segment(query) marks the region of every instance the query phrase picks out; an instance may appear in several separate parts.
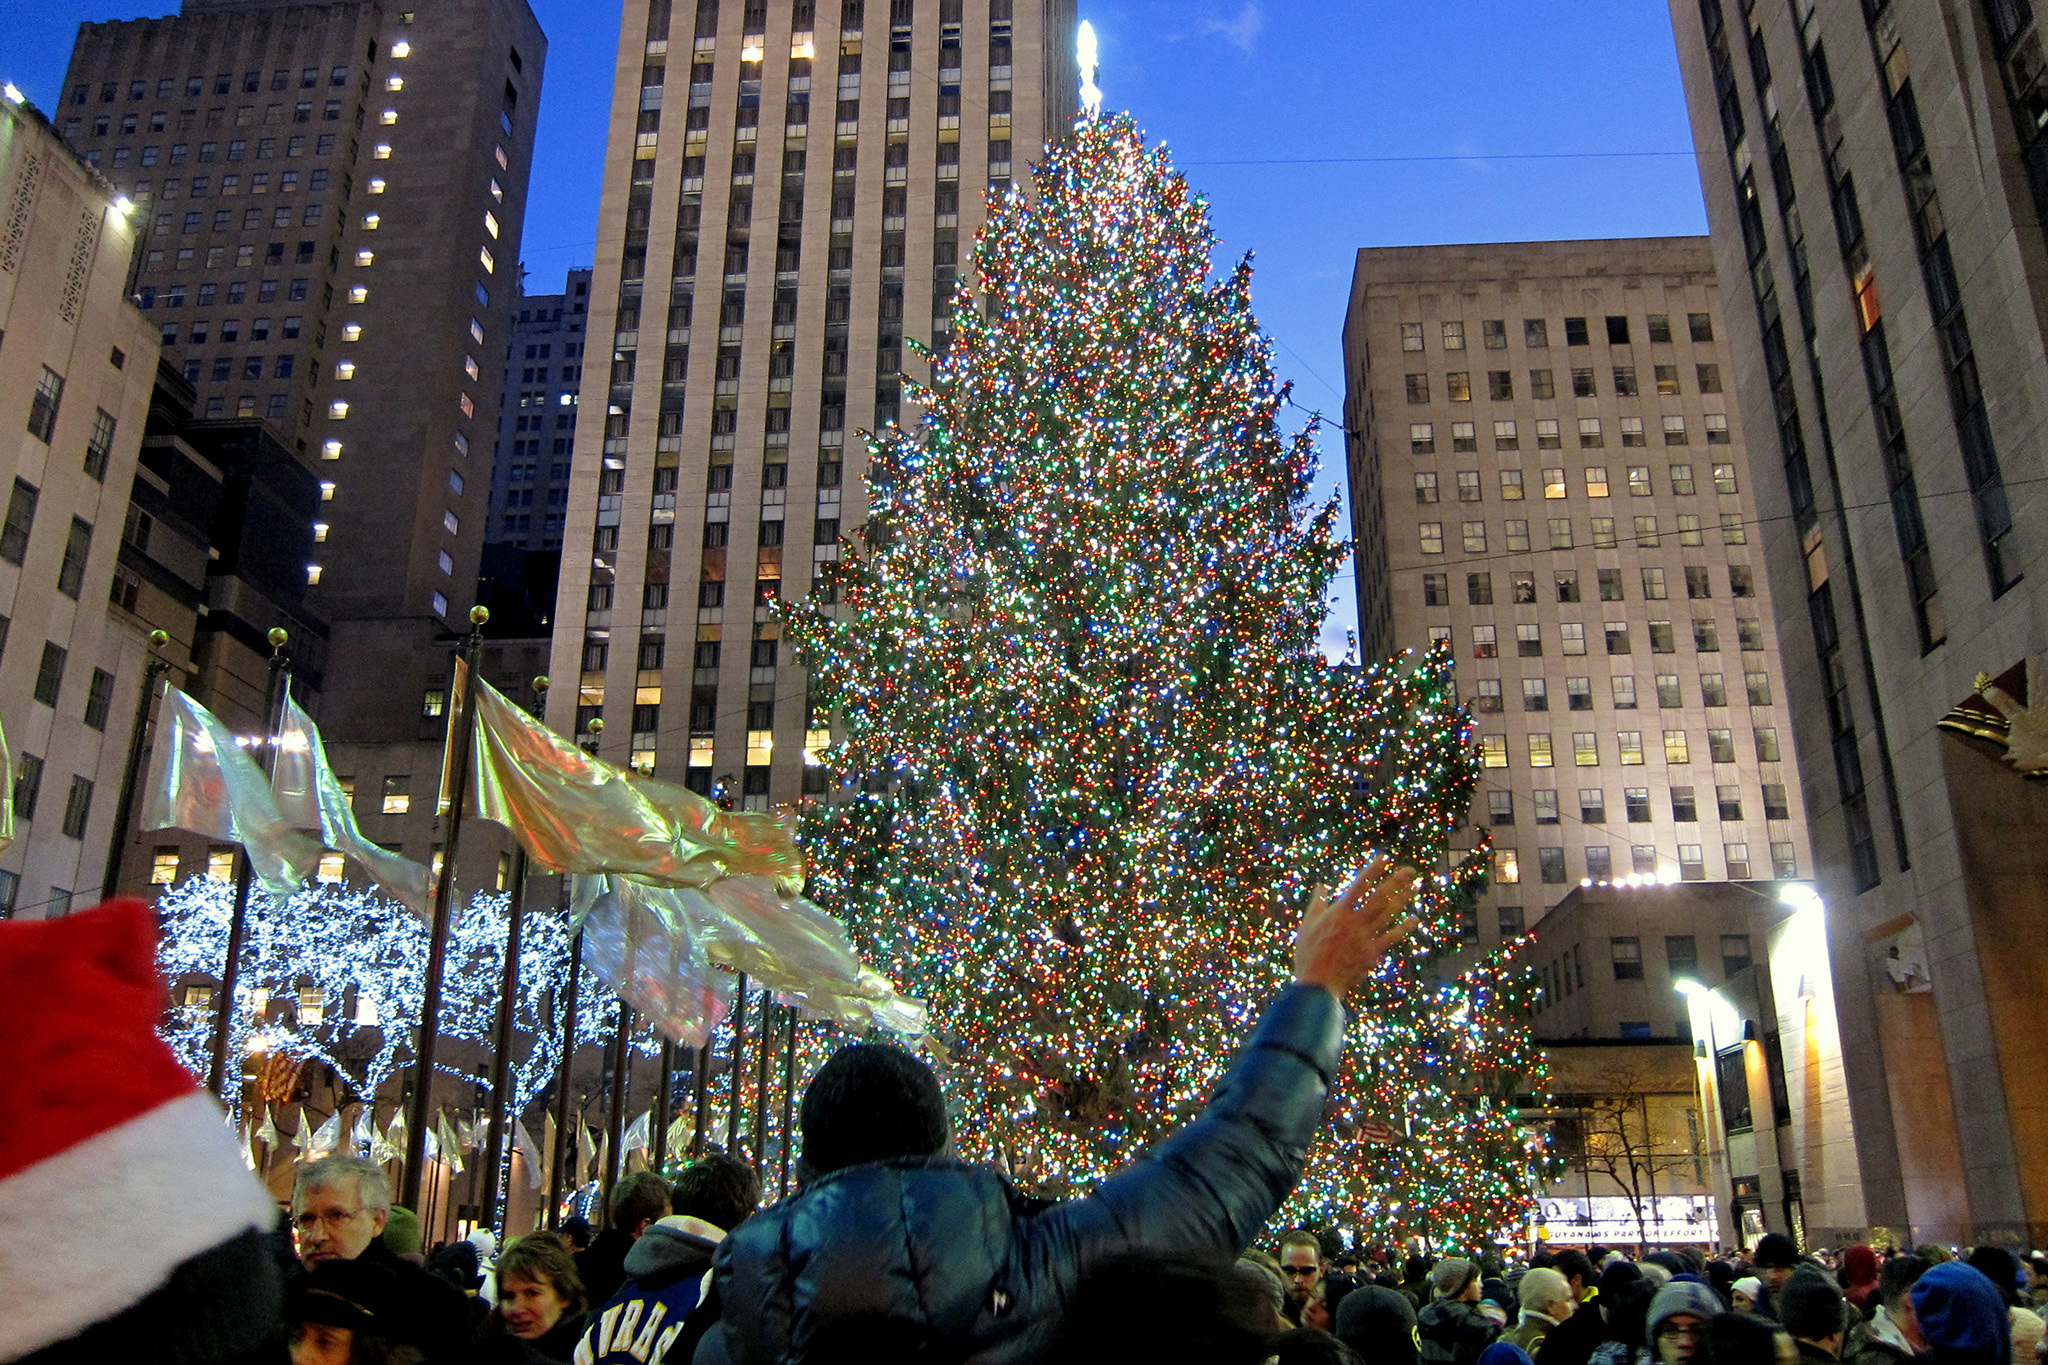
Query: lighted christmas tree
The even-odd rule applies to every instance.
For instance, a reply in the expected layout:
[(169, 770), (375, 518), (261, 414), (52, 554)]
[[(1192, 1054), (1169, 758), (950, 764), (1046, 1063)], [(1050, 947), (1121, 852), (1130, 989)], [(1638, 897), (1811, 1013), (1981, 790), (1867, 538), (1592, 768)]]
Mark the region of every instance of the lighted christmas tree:
[[(1294, 1212), (1376, 1236), (1417, 1232), (1465, 1241), (1517, 1226), (1529, 1201), (1531, 1147), (1502, 1101), (1541, 1080), (1518, 1002), (1495, 962), (1442, 986), (1422, 969), (1450, 945), (1486, 863), (1484, 845), (1449, 859), (1477, 774), (1446, 654), (1363, 669), (1331, 666), (1317, 649), (1328, 586), (1345, 559), (1332, 505), (1312, 502), (1313, 432), (1282, 433), (1285, 396), (1251, 310), (1249, 261), (1216, 279), (1205, 205), (1125, 117), (1087, 119), (1035, 169), (1036, 193), (997, 202), (976, 249), (977, 293), (954, 301), (950, 345), (910, 396), (925, 409), (922, 430), (887, 429), (871, 440), (870, 517), (789, 628), (814, 677), (816, 724), (835, 717), (842, 740), (824, 758), (843, 785), (808, 814), (814, 897), (848, 921), (874, 965), (929, 1002), (962, 1150), (1005, 1162), (1021, 1184), (1056, 1197), (1076, 1192), (1190, 1118), (1288, 973), (1293, 930), (1311, 886), (1340, 881), (1378, 849), (1433, 874), (1418, 902), (1422, 928), (1358, 994), (1347, 1075)], [(1367, 1141), (1374, 1123), (1414, 1136)]]

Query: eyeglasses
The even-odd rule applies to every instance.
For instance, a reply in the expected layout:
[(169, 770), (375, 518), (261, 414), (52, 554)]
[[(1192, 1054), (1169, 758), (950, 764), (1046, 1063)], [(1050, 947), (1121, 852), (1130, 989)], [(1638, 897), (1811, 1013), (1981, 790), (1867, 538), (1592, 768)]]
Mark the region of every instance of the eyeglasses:
[(1682, 1339), (1689, 1340), (1696, 1339), (1700, 1330), (1697, 1326), (1684, 1326), (1673, 1324), (1667, 1324), (1659, 1328), (1657, 1335), (1660, 1339), (1670, 1339), (1675, 1340)]
[(1317, 1267), (1289, 1266), (1282, 1266), (1283, 1273), (1290, 1277), (1312, 1277), (1319, 1273)]
[(366, 1211), (359, 1208), (352, 1211), (305, 1212), (295, 1217), (294, 1224), (301, 1233), (310, 1232), (317, 1226), (333, 1231), (345, 1227)]

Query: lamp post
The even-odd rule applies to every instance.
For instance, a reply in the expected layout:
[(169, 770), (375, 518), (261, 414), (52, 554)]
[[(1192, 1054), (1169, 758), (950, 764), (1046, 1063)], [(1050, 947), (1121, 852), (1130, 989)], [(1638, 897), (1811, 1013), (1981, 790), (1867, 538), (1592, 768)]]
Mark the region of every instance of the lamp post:
[[(1686, 1000), (1694, 1046), (1694, 1079), (1708, 1155), (1709, 1183), (1714, 1192), (1712, 1203), (1722, 1211), (1717, 1223), (1717, 1241), (1721, 1234), (1721, 1223), (1733, 1224), (1737, 1217), (1731, 1184), (1727, 1181), (1726, 1137), (1722, 1125), (1717, 1092), (1718, 1079), (1712, 1074), (1716, 1052), (1714, 1037), (1714, 1005), (1719, 1002), (1715, 991), (1695, 979), (1678, 979), (1673, 987)], [(1740, 1245), (1739, 1229), (1736, 1240)]]

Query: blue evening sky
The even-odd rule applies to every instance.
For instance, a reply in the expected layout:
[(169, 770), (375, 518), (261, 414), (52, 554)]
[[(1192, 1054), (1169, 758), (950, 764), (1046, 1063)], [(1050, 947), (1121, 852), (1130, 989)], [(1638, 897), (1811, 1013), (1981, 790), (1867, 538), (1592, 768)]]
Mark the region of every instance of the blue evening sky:
[[(1360, 246), (1700, 233), (1706, 228), (1666, 8), (1660, 0), (1081, 0), (1100, 38), (1105, 105), (1132, 110), (1150, 136), (1165, 140), (1197, 189), (1209, 195), (1225, 258), (1256, 252), (1255, 307), (1277, 344), (1275, 364), (1304, 406), (1341, 414), (1341, 327), (1354, 251)], [(558, 288), (566, 268), (590, 263), (618, 16), (605, 0), (536, 0), (534, 7), (550, 43), (524, 254), (535, 293)], [(49, 0), (12, 7), (0, 71), (46, 110), (55, 107), (77, 22), (172, 13), (173, 6), (106, 0)], [(1354, 618), (1349, 575), (1332, 586), (1337, 605), (1326, 640), (1334, 645)], [(1334, 490), (1343, 476), (1340, 437), (1323, 438), (1324, 486)]]

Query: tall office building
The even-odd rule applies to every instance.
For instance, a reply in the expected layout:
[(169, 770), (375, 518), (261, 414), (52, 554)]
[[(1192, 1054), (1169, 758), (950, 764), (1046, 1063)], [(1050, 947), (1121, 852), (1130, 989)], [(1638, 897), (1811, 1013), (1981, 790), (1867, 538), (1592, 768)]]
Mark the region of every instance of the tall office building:
[(66, 913), (75, 895), (93, 904), (103, 880), (143, 666), (144, 631), (117, 617), (108, 605), (157, 366), (155, 331), (124, 295), (136, 228), (127, 206), (104, 180), (79, 163), (41, 116), (11, 94), (0, 102), (0, 393), (0, 481), (8, 499), (0, 530), (0, 709), (12, 758), (17, 839), (0, 854), (0, 915), (38, 918)]
[(434, 803), (408, 799), (432, 788), (438, 768), (438, 708), (447, 684), (448, 642), (466, 627), (486, 528), (495, 397), (516, 289), (519, 243), (546, 42), (524, 0), (432, 0), (406, 7), (355, 0), (316, 5), (188, 0), (177, 17), (82, 25), (57, 118), (70, 143), (136, 202), (144, 236), (130, 290), (197, 393), (199, 417), (264, 419), (317, 475), (323, 495), (310, 558), (307, 609), (330, 627), (324, 654), (306, 637), (293, 643), (301, 686), (311, 688), (339, 770), (376, 797), (364, 803), (373, 836), (426, 856)]
[(898, 374), (914, 364), (905, 339), (943, 344), (950, 301), (984, 217), (984, 193), (1011, 186), (1048, 136), (1060, 136), (1077, 105), (1071, 0), (723, 0), (626, 0), (592, 301), (593, 357), (586, 359), (555, 641), (550, 720), (563, 731), (603, 717), (602, 754), (706, 791), (720, 784), (750, 810), (794, 800), (803, 788), (807, 685), (769, 618), (769, 601), (810, 592), (814, 568), (864, 516), (862, 430), (905, 416)]
[(2026, 0), (1877, 0), (1821, 7), (1806, 0), (1673, 0), (1671, 8), (1727, 314), (1729, 374), (1757, 446), (1759, 548), (1771, 571), (1831, 944), (1869, 1218), (1900, 1239), (2035, 1245), (2048, 1238), (2048, 1077), (2039, 1065), (2038, 1003), (2048, 992), (2048, 874), (2033, 855), (2048, 828), (2048, 794), (2004, 766), (1996, 747), (1937, 731), (1937, 722), (1978, 684), (2044, 649), (2048, 532), (2041, 486), (2048, 440), (2048, 168), (2041, 36)]
[(1706, 240), (1684, 238), (1374, 249), (1359, 252), (1345, 329), (1349, 469), (1363, 641), (1369, 659), (1447, 639), (1457, 659), (1459, 691), (1475, 710), (1484, 767), (1471, 821), (1490, 828), (1495, 851), (1492, 882), (1464, 930), (1468, 944), (1517, 936), (1582, 881), (1787, 879), (1805, 871), (1806, 841), (1774, 628), (1755, 544), (1756, 508), (1741, 430), (1724, 383), (1727, 357)]
[(532, 552), (561, 550), (573, 460), (577, 406), (589, 316), (590, 269), (569, 270), (562, 294), (522, 295), (516, 300), (503, 370), (486, 543)]

